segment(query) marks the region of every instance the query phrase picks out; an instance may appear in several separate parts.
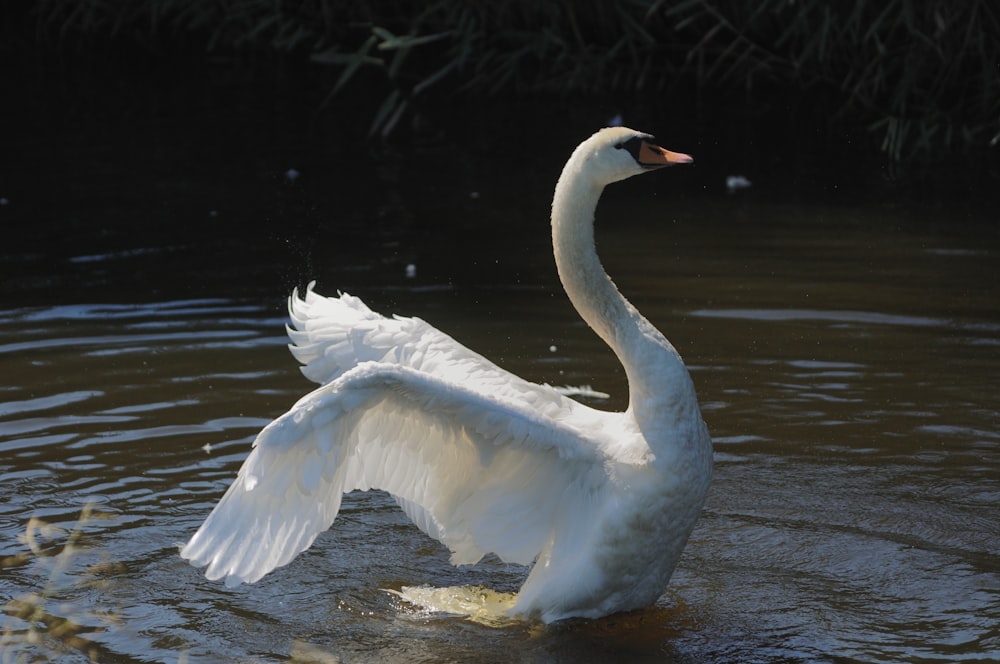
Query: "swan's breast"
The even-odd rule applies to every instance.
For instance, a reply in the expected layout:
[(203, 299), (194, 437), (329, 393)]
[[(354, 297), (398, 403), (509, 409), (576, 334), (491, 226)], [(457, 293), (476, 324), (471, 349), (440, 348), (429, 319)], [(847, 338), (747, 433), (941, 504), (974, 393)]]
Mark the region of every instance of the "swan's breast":
[(610, 600), (638, 607), (655, 602), (667, 584), (699, 515), (710, 478), (711, 469), (687, 467), (678, 472), (663, 473), (654, 467), (625, 470), (622, 475), (632, 475), (620, 488), (616, 501), (608, 505), (601, 519), (591, 562), (607, 582), (605, 592)]

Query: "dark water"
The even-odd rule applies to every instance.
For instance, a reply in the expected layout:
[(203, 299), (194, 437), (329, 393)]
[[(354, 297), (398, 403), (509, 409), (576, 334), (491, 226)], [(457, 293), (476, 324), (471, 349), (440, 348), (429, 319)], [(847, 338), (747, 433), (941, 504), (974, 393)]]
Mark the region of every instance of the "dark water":
[[(420, 316), (526, 378), (555, 384), (588, 385), (612, 395), (602, 406), (620, 409), (626, 401), (624, 374), (561, 296), (548, 248), (547, 197), (571, 140), (519, 162), (516, 145), (464, 154), (459, 141), (433, 141), (409, 153), (358, 154), (329, 136), (319, 120), (295, 130), (283, 111), (252, 111), (240, 113), (219, 133), (208, 110), (181, 124), (170, 109), (125, 112), (128, 121), (19, 137), (26, 172), (5, 163), (3, 281), (0, 321), (0, 589), (3, 661), (161, 661), (600, 662), (987, 661), (1000, 658), (1000, 268), (997, 218), (962, 205), (913, 206), (843, 200), (803, 201), (777, 185), (726, 196), (710, 167), (650, 175), (610, 192), (599, 213), (600, 254), (622, 290), (679, 347), (693, 373), (716, 449), (716, 477), (705, 510), (670, 586), (655, 607), (635, 614), (549, 626), (494, 626), (418, 611), (384, 590), (419, 584), (515, 590), (527, 572), (491, 559), (474, 568), (453, 569), (439, 546), (418, 532), (384, 494), (350, 496), (334, 526), (307, 553), (253, 586), (227, 589), (180, 561), (175, 547), (195, 530), (233, 477), (257, 431), (310, 388), (285, 348), (283, 300), (293, 286), (315, 276), (323, 293), (346, 288), (384, 312)], [(699, 154), (682, 140), (667, 144)]]

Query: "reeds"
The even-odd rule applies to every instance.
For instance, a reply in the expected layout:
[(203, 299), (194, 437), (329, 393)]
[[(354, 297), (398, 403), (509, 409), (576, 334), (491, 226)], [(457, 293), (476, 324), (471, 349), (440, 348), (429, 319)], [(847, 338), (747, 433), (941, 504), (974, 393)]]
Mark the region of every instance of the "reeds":
[(830, 124), (864, 125), (890, 161), (897, 162), (948, 152), (995, 146), (1000, 138), (1000, 6), (992, 0), (848, 0), (839, 3), (820, 0), (609, 0), (596, 2), (515, 0), (431, 0), (425, 3), (383, 0), (41, 0), (34, 14), (38, 32), (65, 40), (112, 34), (153, 47), (177, 39), (212, 52), (267, 51), (298, 55), (339, 70), (332, 94), (341, 94), (348, 84), (382, 87), (384, 99), (373, 115), (372, 132), (385, 134), (393, 130), (412, 104), (429, 95), (577, 93), (661, 93), (676, 85), (699, 86), (709, 97), (714, 90), (746, 91), (761, 95), (785, 89), (825, 110)]
[(1000, 4), (984, 0), (954, 3), (943, 0), (857, 0), (832, 4), (818, 0), (761, 0), (755, 3), (661, 2), (672, 24), (692, 36), (703, 35), (689, 51), (689, 66), (696, 67), (698, 80), (751, 86), (762, 83), (787, 86), (831, 100), (830, 117), (833, 122), (863, 121), (893, 163), (968, 148), (995, 146), (1000, 139)]
[[(94, 619), (65, 600), (67, 573), (79, 564), (78, 555), (87, 547), (84, 543), (85, 529), (94, 520), (108, 518), (89, 503), (83, 507), (75, 526), (68, 530), (34, 517), (30, 518), (20, 539), (26, 550), (0, 560), (0, 570), (34, 566), (44, 579), (38, 590), (13, 597), (0, 607), (0, 614), (6, 614), (6, 619), (0, 627), (0, 662), (14, 664), (25, 662), (54, 661), (68, 653), (77, 653), (92, 661), (104, 661), (105, 649), (89, 636), (100, 628), (85, 625)], [(107, 573), (116, 571), (113, 564), (102, 562), (85, 570), (85, 579), (94, 580)], [(102, 620), (114, 620), (109, 612)]]

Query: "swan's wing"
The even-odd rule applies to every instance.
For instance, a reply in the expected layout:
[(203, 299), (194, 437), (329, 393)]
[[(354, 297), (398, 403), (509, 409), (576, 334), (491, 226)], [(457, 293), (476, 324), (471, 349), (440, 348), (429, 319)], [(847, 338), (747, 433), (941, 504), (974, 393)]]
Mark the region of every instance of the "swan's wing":
[(487, 552), (494, 552), (505, 561), (528, 564), (541, 552), (569, 510), (585, 519), (605, 484), (605, 460), (597, 444), (575, 426), (489, 394), (398, 365), (366, 363), (308, 395), (262, 431), (236, 480), (180, 554), (197, 565), (209, 565), (205, 575), (212, 579), (226, 577), (226, 583), (253, 582), (307, 548), (336, 518), (343, 492), (379, 488), (393, 494), (418, 526), (451, 549), (453, 564), (475, 563)]
[(297, 288), (287, 302), (291, 324), (287, 329), (290, 340), (289, 348), (293, 355), (302, 365), (301, 370), (306, 377), (317, 383), (326, 384), (361, 363), (369, 361), (390, 361), (394, 349), (419, 341), (419, 336), (404, 326), (373, 311), (358, 298), (342, 292), (338, 297), (324, 297), (314, 291), (315, 282), (310, 282), (300, 298)]
[(302, 365), (303, 375), (318, 383), (326, 384), (361, 363), (371, 361), (398, 365), (446, 378), (480, 392), (489, 393), (524, 406), (556, 414), (562, 411), (577, 409), (578, 403), (568, 398), (565, 391), (527, 381), (505, 370), (419, 318), (385, 317), (371, 310), (358, 298), (345, 294), (334, 297), (325, 297), (314, 292), (311, 282), (301, 298), (295, 292), (289, 300), (289, 313), (292, 324), (288, 329), (291, 352)]

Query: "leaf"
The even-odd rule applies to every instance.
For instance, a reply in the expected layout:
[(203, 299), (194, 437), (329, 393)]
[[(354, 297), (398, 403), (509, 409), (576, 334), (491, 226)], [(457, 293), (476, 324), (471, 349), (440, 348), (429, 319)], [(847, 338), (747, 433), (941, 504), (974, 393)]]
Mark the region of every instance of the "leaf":
[(346, 64), (345, 70), (341, 74), (330, 95), (335, 95), (351, 78), (360, 67), (366, 64), (382, 68), (386, 65), (382, 59), (368, 55), (375, 43), (376, 39), (374, 35), (369, 37), (355, 53), (345, 54), (338, 51), (334, 48), (321, 53), (313, 54), (310, 60), (323, 64)]

